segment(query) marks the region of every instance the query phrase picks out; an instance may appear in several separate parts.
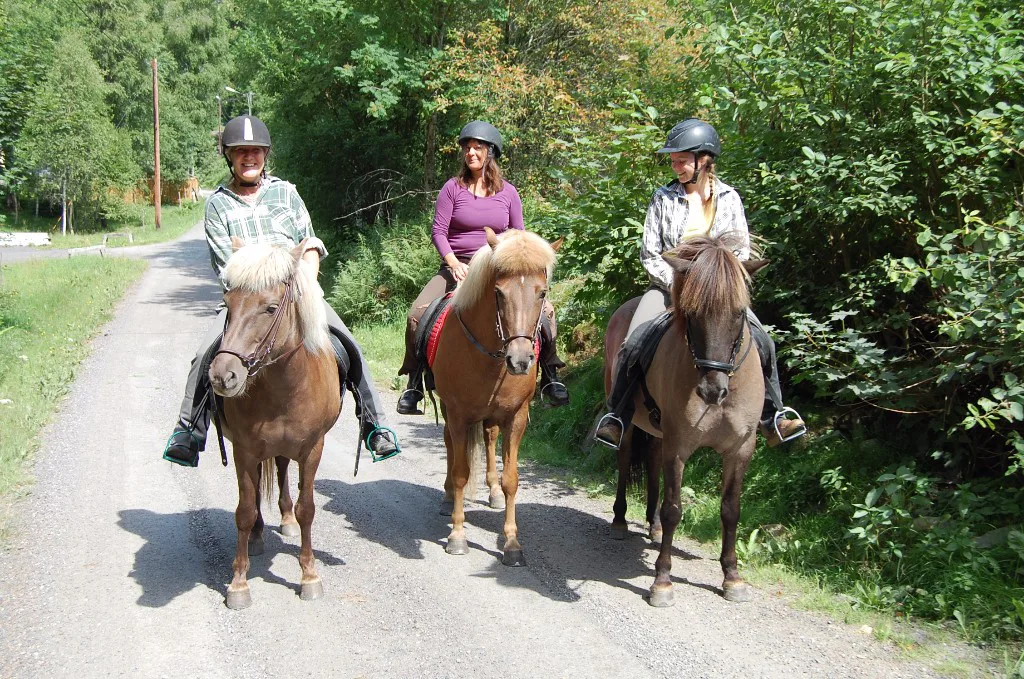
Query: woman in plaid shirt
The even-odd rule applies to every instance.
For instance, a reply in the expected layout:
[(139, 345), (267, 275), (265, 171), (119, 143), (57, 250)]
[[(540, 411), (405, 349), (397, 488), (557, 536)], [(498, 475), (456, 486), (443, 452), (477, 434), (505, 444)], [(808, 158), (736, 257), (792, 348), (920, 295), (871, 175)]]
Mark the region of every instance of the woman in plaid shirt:
[[(710, 124), (690, 117), (673, 127), (660, 153), (668, 153), (677, 179), (655, 190), (647, 211), (641, 246), (641, 261), (651, 281), (651, 287), (643, 296), (629, 326), (627, 337), (640, 325), (655, 318), (667, 310), (674, 272), (662, 257), (663, 253), (692, 236), (728, 237), (736, 244), (734, 254), (742, 261), (750, 257), (750, 238), (742, 202), (737, 191), (715, 175), (715, 160), (721, 153), (721, 143), (716, 131)], [(749, 326), (760, 353), (765, 376), (766, 395), (759, 427), (771, 447), (806, 434), (806, 425), (796, 412), (783, 406), (774, 344), (753, 313), (748, 309)], [(603, 417), (595, 433), (597, 441), (614, 448), (618, 448), (622, 433), (622, 424), (632, 418), (633, 393), (626, 393), (626, 381), (617, 373), (607, 402), (610, 412)]]
[[(265, 243), (293, 247), (306, 240), (307, 249), (302, 257), (318, 271), (320, 259), (328, 254), (322, 242), (314, 233), (308, 213), (293, 184), (265, 174), (265, 161), (271, 145), (269, 132), (263, 122), (252, 116), (239, 116), (228, 122), (222, 134), (222, 142), (232, 178), (228, 184), (220, 186), (208, 200), (204, 221), (212, 265), (223, 287), (222, 271), (232, 252), (231, 238), (236, 236), (248, 244)], [(199, 451), (204, 450), (209, 422), (207, 369), (219, 344), (226, 318), (226, 309), (221, 309), (216, 322), (208, 333), (192, 362), (179, 418), (163, 455), (164, 459), (185, 466), (197, 467)], [(400, 450), (390, 430), (379, 428), (383, 421), (383, 408), (373, 383), (368, 365), (351, 333), (331, 306), (325, 302), (330, 332), (341, 345), (334, 348), (347, 354), (347, 380), (356, 402), (356, 414), (361, 422), (361, 435), (378, 459), (392, 456)]]

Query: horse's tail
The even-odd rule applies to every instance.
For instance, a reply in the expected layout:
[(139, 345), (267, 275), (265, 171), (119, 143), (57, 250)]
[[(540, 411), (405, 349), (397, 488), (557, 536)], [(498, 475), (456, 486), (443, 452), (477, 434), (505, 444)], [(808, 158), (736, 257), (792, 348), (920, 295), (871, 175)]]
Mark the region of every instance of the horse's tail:
[(276, 470), (275, 458), (272, 457), (261, 461), (260, 484), (261, 500), (269, 505), (272, 501), (276, 486), (275, 481), (275, 468)]
[(483, 422), (478, 422), (470, 426), (467, 436), (466, 450), (469, 474), (466, 491), (464, 497), (475, 499), (476, 495), (480, 465), (486, 454), (486, 449)]

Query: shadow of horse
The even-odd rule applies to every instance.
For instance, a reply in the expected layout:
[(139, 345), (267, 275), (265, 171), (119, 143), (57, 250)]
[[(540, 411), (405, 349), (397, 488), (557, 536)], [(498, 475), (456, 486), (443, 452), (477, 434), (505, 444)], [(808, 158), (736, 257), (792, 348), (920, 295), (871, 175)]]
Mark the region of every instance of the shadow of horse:
[[(205, 587), (222, 595), (226, 594), (237, 533), (233, 512), (220, 509), (209, 509), (163, 514), (144, 509), (131, 509), (119, 511), (118, 526), (146, 541), (136, 552), (133, 567), (129, 574), (141, 587), (142, 592), (137, 601), (139, 605), (152, 608), (163, 607), (179, 596), (199, 586)], [(273, 554), (287, 554), (297, 559), (299, 551), (298, 542), (287, 542), (269, 526), (264, 532), (266, 551), (264, 556), (253, 558), (251, 575), (266, 582), (288, 587), (298, 595), (300, 582), (282, 578), (269, 571)], [(179, 530), (182, 523), (187, 523), (190, 543), (195, 551), (191, 556), (168, 536)], [(344, 565), (344, 561), (323, 550), (314, 550), (315, 557), (327, 566)]]
[[(499, 585), (509, 588), (528, 588), (554, 601), (571, 603), (580, 600), (576, 582), (595, 581), (636, 594), (645, 595), (648, 591), (631, 580), (653, 576), (654, 571), (646, 556), (652, 544), (637, 532), (624, 541), (610, 540), (608, 520), (574, 508), (540, 503), (517, 503), (518, 523), (536, 545), (525, 570), (502, 565), (504, 511), (489, 508), (487, 500), (467, 499), (466, 517), (470, 527), (470, 544), (491, 556), (495, 560), (475, 577), (493, 578)], [(423, 545), (431, 544), (441, 548), (431, 558), (444, 568), (445, 529), (450, 523), (450, 517), (437, 513), (444, 494), (441, 489), (395, 480), (383, 480), (359, 484), (330, 479), (317, 479), (316, 491), (330, 499), (321, 509), (344, 517), (359, 537), (383, 546), (402, 558), (421, 560), (428, 558)], [(676, 576), (675, 582), (721, 594), (713, 586)], [(705, 558), (674, 546), (674, 556), (684, 560), (696, 560)], [(529, 471), (523, 477), (528, 486), (533, 476), (537, 484), (547, 482)], [(385, 498), (401, 498), (399, 503), (386, 503)]]

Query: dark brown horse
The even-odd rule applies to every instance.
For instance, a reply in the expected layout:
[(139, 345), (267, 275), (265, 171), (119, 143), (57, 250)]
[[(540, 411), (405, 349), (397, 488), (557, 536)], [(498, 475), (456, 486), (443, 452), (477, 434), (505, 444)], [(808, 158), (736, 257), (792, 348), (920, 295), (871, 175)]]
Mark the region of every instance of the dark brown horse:
[[(763, 261), (741, 261), (733, 254), (731, 242), (695, 237), (662, 255), (675, 272), (671, 297), (674, 323), (660, 342), (645, 379), (650, 393), (661, 412), (660, 427), (653, 423), (639, 388), (635, 396), (636, 411), (631, 424), (662, 440), (660, 453), (664, 484), (664, 498), (660, 514), (664, 532), (649, 601), (652, 606), (670, 606), (674, 602), (670, 575), (673, 534), (682, 517), (680, 494), (684, 465), (696, 449), (706, 446), (715, 449), (723, 458), (723, 481), (721, 498), (723, 595), (729, 601), (747, 601), (753, 596), (750, 586), (739, 577), (735, 547), (743, 478), (754, 451), (758, 420), (764, 400), (763, 374), (746, 315), (749, 302), (748, 277), (767, 262)], [(625, 310), (615, 325), (619, 330), (606, 336), (606, 357), (615, 357), (623, 336), (622, 321), (633, 314)], [(620, 495), (624, 512), (625, 497)]]
[[(525, 563), (517, 534), (515, 499), (518, 487), (518, 448), (529, 418), (529, 405), (535, 391), (537, 366), (535, 349), (538, 341), (540, 317), (559, 242), (552, 246), (535, 234), (514, 229), (497, 236), (486, 228), (488, 247), (481, 248), (471, 261), (467, 275), (453, 299), (451, 316), (442, 329), (432, 370), (445, 419), (444, 437), (447, 450), (448, 472), (445, 483), (446, 495), (453, 500), (452, 527), (445, 550), (450, 554), (468, 554), (464, 523), (464, 500), (467, 484), (475, 475), (475, 463), (486, 449), (488, 460), (487, 481), (493, 506), (505, 506), (503, 564), (516, 567)], [(502, 434), (503, 462), (499, 496), (495, 457), (498, 432)]]
[[(302, 572), (300, 596), (307, 600), (321, 597), (324, 589), (316, 571), (311, 542), (311, 526), (315, 511), (313, 498), (314, 478), (321, 458), (325, 435), (337, 420), (341, 406), (338, 365), (330, 344), (322, 291), (311, 268), (302, 259), (304, 243), (291, 250), (267, 245), (244, 245), (234, 238), (235, 251), (224, 269), (228, 320), (220, 348), (208, 372), (215, 391), (223, 398), (223, 434), (231, 441), (240, 497), (235, 515), (238, 532), (233, 581), (229, 584), (226, 602), (229, 608), (240, 609), (252, 604), (247, 577), (249, 555), (262, 553), (264, 523), (259, 500), (272, 494), (275, 457), (277, 465), (283, 535), (293, 535), (296, 522), (302, 535), (299, 562)], [(290, 459), (299, 465), (299, 496), (293, 515), (286, 470)]]

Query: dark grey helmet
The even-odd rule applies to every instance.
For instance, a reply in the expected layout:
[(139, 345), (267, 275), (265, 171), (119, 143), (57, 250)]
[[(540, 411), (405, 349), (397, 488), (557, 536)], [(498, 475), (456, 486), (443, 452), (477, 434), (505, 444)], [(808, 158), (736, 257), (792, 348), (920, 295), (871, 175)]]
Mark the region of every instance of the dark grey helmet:
[(494, 153), (496, 158), (501, 156), (503, 149), (503, 143), (501, 133), (492, 125), (484, 121), (474, 120), (463, 127), (458, 140), (460, 145), (470, 139), (475, 139), (490, 144), (494, 149)]
[(711, 125), (696, 118), (688, 118), (678, 123), (670, 130), (664, 147), (658, 150), (658, 153), (666, 153), (687, 151), (695, 153), (706, 152), (716, 157), (721, 154), (721, 145), (719, 135)]
[(260, 119), (249, 115), (242, 115), (231, 119), (225, 126), (221, 136), (221, 144), (224, 149), (237, 146), (271, 147), (271, 140), (268, 128)]

